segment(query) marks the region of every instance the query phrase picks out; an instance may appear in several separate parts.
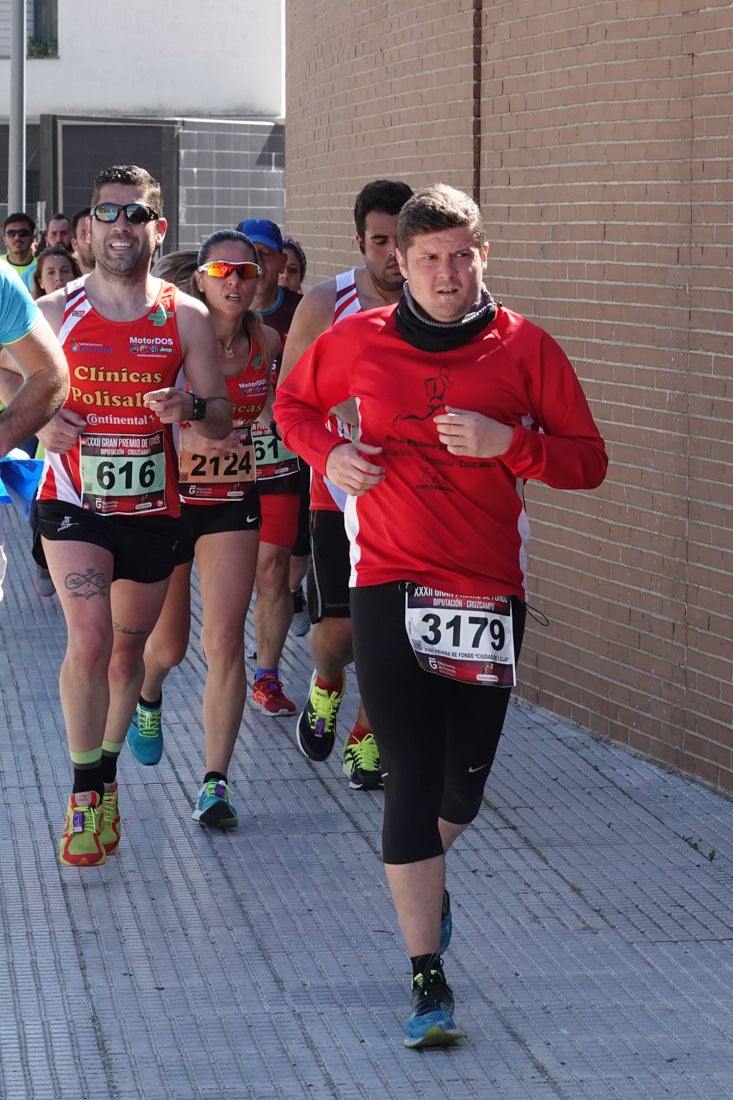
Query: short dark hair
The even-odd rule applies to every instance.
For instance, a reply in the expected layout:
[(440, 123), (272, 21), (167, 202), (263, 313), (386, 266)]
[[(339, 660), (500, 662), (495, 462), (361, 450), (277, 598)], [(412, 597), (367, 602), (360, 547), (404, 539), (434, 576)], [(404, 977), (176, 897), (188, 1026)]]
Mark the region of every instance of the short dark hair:
[(420, 190), (404, 205), (399, 214), (397, 230), (397, 240), (400, 251), (404, 254), (416, 236), (464, 226), (469, 229), (478, 248), (485, 243), (485, 228), (479, 207), (469, 195), (445, 184), (437, 183)]
[(72, 234), (74, 238), (77, 236), (77, 228), (80, 221), (90, 215), (91, 211), (91, 208), (87, 206), (75, 212), (72, 216), (70, 222)]
[(100, 172), (94, 180), (94, 187), (91, 206), (95, 206), (99, 201), (100, 192), (102, 187), (109, 184), (118, 184), (128, 186), (135, 186), (142, 190), (145, 203), (155, 210), (158, 216), (163, 216), (162, 190), (160, 183), (146, 170), (136, 165), (112, 165)]
[(21, 221), (26, 223), (30, 229), (32, 234), (35, 233), (36, 224), (32, 217), (25, 212), (16, 212), (8, 215), (5, 219), (3, 225), (3, 232), (9, 224)]
[(397, 215), (405, 203), (413, 194), (412, 188), (404, 182), (379, 179), (369, 183), (359, 192), (354, 205), (354, 218), (357, 235), (363, 240), (365, 232), (365, 224), (368, 213), (377, 212), (392, 215)]

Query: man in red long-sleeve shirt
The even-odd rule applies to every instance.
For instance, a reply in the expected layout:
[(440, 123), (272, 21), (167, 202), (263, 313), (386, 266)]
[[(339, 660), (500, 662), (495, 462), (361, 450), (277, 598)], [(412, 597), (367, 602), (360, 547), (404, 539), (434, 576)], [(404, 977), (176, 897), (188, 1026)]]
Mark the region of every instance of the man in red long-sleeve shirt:
[[(478, 813), (503, 726), (524, 629), (526, 546), (529, 534), (523, 489), (529, 478), (559, 489), (593, 489), (603, 481), (607, 466), (606, 451), (573, 368), (559, 345), (542, 329), (493, 301), (483, 285), (488, 249), (479, 208), (466, 194), (440, 184), (420, 190), (401, 210), (397, 231), (399, 264), (406, 283), (399, 304), (348, 318), (315, 341), (279, 389), (274, 413), (286, 443), (348, 494), (346, 524), (351, 546), (351, 607), (357, 677), (380, 755), (386, 803), (382, 838), (385, 870), (413, 968), (412, 1010), (406, 1023), (406, 1046), (447, 1045), (463, 1035), (453, 1021), (453, 999), (440, 958), (450, 942), (452, 921), (445, 883), (445, 853)], [(324, 427), (324, 413), (350, 398), (357, 402), (358, 440), (336, 437)]]

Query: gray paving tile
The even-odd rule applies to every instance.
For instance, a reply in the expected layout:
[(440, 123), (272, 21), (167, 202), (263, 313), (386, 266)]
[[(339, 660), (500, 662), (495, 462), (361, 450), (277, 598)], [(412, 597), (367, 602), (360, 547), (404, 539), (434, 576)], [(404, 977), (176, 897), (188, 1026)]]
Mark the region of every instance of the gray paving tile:
[[(242, 823), (234, 833), (214, 835), (190, 821), (204, 761), (199, 714), (204, 675), (197, 601), (189, 656), (165, 683), (166, 752), (158, 769), (143, 769), (126, 753), (121, 764), (123, 844), (103, 868), (82, 872), (60, 867), (55, 854), (68, 791), (69, 767), (56, 681), (65, 635), (58, 600), (39, 601), (31, 591), (27, 531), (7, 509), (8, 587), (0, 612), (0, 899), (0, 1096), (9, 1100), (203, 1100), (452, 1097), (506, 1100), (726, 1100), (733, 1096), (733, 803), (558, 722), (551, 714), (514, 704), (481, 814), (451, 852), (449, 872), (456, 932), (446, 961), (467, 1040), (451, 1050), (417, 1053), (401, 1046), (409, 970), (380, 865), (381, 794), (349, 791), (337, 752), (323, 766), (310, 763), (295, 749), (293, 719), (271, 720), (247, 708), (231, 774)], [(310, 671), (307, 640), (289, 639), (283, 661), (285, 683), (298, 704), (305, 700)], [(342, 728), (356, 716), (356, 685), (350, 676)]]

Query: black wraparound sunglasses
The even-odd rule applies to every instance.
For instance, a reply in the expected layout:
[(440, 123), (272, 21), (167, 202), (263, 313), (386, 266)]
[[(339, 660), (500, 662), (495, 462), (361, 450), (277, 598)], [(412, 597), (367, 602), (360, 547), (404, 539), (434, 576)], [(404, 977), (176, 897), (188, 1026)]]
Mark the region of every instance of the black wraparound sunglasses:
[(95, 220), (105, 223), (112, 223), (117, 221), (121, 213), (125, 214), (127, 221), (132, 224), (141, 224), (158, 219), (160, 215), (151, 208), (139, 203), (131, 203), (123, 205), (112, 202), (102, 202), (94, 206), (91, 211), (91, 215)]

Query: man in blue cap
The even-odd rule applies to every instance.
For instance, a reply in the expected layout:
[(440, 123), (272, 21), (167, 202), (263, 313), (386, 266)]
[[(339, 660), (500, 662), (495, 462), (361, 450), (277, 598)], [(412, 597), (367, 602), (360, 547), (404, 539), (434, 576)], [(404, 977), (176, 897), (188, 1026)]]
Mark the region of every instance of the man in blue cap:
[[(260, 495), (262, 518), (256, 580), (256, 600), (253, 613), (257, 664), (252, 690), (252, 704), (265, 714), (276, 718), (295, 715), (296, 705), (284, 692), (279, 673), (279, 663), (294, 611), (290, 580), (291, 555), (294, 550), (299, 557), (309, 554), (309, 542), (305, 523), (305, 540), (299, 536), (299, 516), (307, 517), (307, 508), (299, 505), (308, 498), (309, 470), (292, 452), (285, 449), (277, 434), (271, 430), (253, 429), (253, 436), (258, 467), (257, 480)], [(271, 220), (251, 218), (243, 221), (236, 227), (254, 243), (261, 271), (252, 307), (260, 313), (266, 323), (279, 333), (284, 348), (293, 315), (302, 295), (278, 284), (287, 259), (279, 226)], [(277, 384), (283, 350), (273, 364), (273, 387)]]
[(279, 226), (271, 220), (250, 218), (240, 223), (236, 228), (249, 237), (255, 245), (262, 273), (259, 278), (252, 307), (266, 319), (266, 323), (278, 330), (284, 343), (292, 316), (302, 295), (279, 286), (279, 276), (283, 272), (286, 262), (286, 256), (283, 246), (283, 238)]

